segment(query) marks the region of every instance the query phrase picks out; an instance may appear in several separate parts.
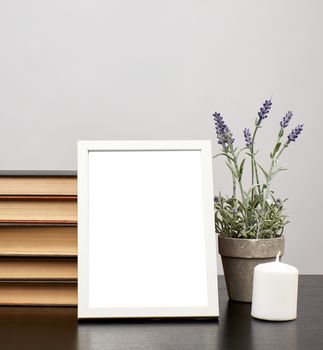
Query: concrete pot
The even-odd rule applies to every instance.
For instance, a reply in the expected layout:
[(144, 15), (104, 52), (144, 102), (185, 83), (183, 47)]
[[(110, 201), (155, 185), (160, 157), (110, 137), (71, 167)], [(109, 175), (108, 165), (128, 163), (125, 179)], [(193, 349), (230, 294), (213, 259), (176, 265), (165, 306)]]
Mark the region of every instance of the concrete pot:
[(285, 239), (282, 237), (270, 239), (243, 239), (229, 238), (218, 235), (218, 247), (222, 260), (225, 278), (229, 299), (242, 302), (252, 302), (253, 271), (255, 266), (259, 264), (274, 261), (278, 252), (281, 251), (282, 256), (284, 253)]

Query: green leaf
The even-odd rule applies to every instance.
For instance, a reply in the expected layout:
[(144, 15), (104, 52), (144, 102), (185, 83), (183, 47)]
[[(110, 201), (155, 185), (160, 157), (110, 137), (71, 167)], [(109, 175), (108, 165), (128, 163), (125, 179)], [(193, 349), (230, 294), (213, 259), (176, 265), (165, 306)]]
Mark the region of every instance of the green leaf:
[(239, 179), (239, 175), (234, 167), (228, 162), (226, 162), (226, 164), (229, 168), (231, 170), (232, 174), (235, 178)]
[(239, 200), (238, 201), (239, 205), (243, 210), (247, 210), (246, 209), (243, 203)]
[(256, 163), (257, 165), (261, 170), (264, 175), (265, 178), (268, 183), (269, 180), (269, 175), (268, 174), (264, 169), (259, 163)]
[(241, 180), (243, 173), (244, 166), (245, 162), (245, 158), (244, 158), (241, 163), (240, 165), (239, 172), (239, 180)]
[(243, 150), (248, 149), (249, 149), (249, 147), (246, 147), (242, 148), (238, 151), (236, 155), (236, 159), (240, 158), (239, 157), (239, 156)]
[(228, 158), (229, 159), (234, 162), (234, 159), (227, 154), (225, 153), (220, 153), (218, 154), (214, 156), (213, 155), (213, 159), (218, 157), (219, 156), (224, 156)]
[(258, 118), (256, 116), (255, 123), (256, 128), (258, 124)]
[(280, 142), (278, 142), (275, 146), (274, 150), (272, 154), (272, 159), (274, 157), (279, 150), (282, 143)]
[(253, 154), (249, 152), (246, 152), (245, 154), (251, 157), (255, 156), (253, 157), (255, 157), (259, 151), (260, 150), (258, 150), (253, 153)]
[(253, 189), (255, 189), (258, 185), (259, 184), (255, 184), (251, 186), (247, 193), (245, 193), (248, 198)]
[(281, 167), (279, 168), (273, 172), (272, 173), (272, 177), (278, 173), (279, 172), (289, 170), (287, 168)]

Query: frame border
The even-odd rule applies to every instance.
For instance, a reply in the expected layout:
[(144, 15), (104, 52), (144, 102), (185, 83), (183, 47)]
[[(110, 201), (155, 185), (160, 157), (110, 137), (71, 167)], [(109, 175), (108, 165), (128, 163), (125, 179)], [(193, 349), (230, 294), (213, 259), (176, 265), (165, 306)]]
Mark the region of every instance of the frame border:
[[(217, 318), (219, 315), (218, 292), (217, 273), (217, 255), (216, 240), (213, 214), (213, 185), (212, 154), (211, 141), (207, 140), (191, 140), (169, 141), (165, 140), (151, 141), (78, 141), (78, 254), (78, 319), (97, 318), (105, 318), (109, 319), (124, 318)], [(204, 234), (207, 277), (207, 285), (208, 307), (178, 307), (164, 308), (158, 307), (154, 308), (150, 307), (136, 308), (89, 308), (89, 290), (88, 263), (89, 259), (88, 250), (88, 207), (89, 203), (88, 196), (89, 187), (88, 180), (89, 164), (88, 160), (90, 151), (161, 151), (159, 150), (179, 151), (177, 150), (188, 151), (197, 150), (201, 152), (201, 158), (203, 189)]]

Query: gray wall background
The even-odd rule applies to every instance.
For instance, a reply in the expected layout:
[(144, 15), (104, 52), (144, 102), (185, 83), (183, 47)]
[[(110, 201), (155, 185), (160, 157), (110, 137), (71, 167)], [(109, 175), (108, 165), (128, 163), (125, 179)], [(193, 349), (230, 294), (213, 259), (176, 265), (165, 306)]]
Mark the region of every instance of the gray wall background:
[[(322, 243), (322, 176), (321, 147), (323, 128), (322, 116), (323, 58), (323, 22), (321, 18), (323, 2), (319, 0), (224, 1), (206, 0), (135, 0), (65, 0), (47, 1), (1, 0), (0, 5), (0, 165), (1, 169), (76, 169), (76, 140), (81, 139), (213, 139), (215, 154), (217, 149), (211, 114), (216, 110), (222, 112), (238, 141), (242, 141), (242, 128), (253, 124), (258, 108), (265, 98), (273, 97), (273, 110), (258, 136), (264, 151), (260, 158), (266, 164), (268, 152), (274, 141), (279, 121), (289, 108), (295, 113), (292, 125), (305, 122), (304, 134), (299, 141), (291, 146), (283, 160), (290, 169), (278, 177), (273, 186), (282, 197), (289, 197), (288, 206), (291, 221), (286, 230), (287, 252), (284, 260), (298, 267), (302, 273), (323, 274)], [(215, 191), (227, 192), (231, 189), (228, 171), (221, 159), (214, 162)]]

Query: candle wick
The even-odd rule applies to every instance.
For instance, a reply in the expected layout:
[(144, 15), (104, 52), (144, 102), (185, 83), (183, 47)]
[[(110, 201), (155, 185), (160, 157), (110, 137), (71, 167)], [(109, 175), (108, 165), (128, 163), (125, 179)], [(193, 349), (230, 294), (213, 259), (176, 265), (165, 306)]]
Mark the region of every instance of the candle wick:
[(276, 256), (276, 262), (279, 262), (279, 258), (281, 254), (281, 251), (279, 251)]

